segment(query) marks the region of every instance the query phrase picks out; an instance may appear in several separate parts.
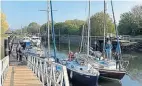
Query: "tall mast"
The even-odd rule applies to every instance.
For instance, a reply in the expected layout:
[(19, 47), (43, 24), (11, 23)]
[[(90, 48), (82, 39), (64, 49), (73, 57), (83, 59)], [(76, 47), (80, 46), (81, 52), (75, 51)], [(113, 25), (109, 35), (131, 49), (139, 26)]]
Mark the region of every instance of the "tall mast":
[(52, 29), (52, 36), (54, 49), (54, 56), (56, 62), (56, 47), (55, 38), (54, 25), (53, 17), (52, 6), (52, 1), (50, 0), (50, 5), (51, 13), (51, 17)]
[(50, 16), (49, 14), (50, 10), (50, 0), (48, 0), (47, 5), (48, 3), (47, 10), (48, 22), (48, 55), (50, 55), (50, 18), (49, 20)]
[(103, 48), (103, 55), (105, 58), (105, 40), (106, 32), (105, 34), (106, 30), (106, 4), (105, 0), (104, 1), (104, 35)]
[(120, 51), (119, 52), (121, 56), (121, 50), (119, 40), (118, 35), (118, 31), (116, 23), (114, 11), (113, 6), (112, 0), (111, 1), (111, 5), (112, 9), (113, 19), (115, 27), (117, 39), (117, 41)]
[(89, 44), (90, 32), (90, 0), (89, 1), (89, 6), (88, 19), (88, 35), (87, 39), (88, 37), (87, 46), (87, 56), (89, 56)]
[[(116, 52), (117, 50), (119, 60), (123, 59), (122, 58), (121, 53), (121, 49), (118, 36), (118, 32), (116, 24), (115, 16), (113, 6), (112, 0), (111, 1), (111, 5), (113, 17), (113, 21), (114, 21), (115, 28), (117, 39), (117, 47)], [(121, 65), (120, 67), (121, 62), (120, 60), (119, 65), (119, 71), (121, 67)]]

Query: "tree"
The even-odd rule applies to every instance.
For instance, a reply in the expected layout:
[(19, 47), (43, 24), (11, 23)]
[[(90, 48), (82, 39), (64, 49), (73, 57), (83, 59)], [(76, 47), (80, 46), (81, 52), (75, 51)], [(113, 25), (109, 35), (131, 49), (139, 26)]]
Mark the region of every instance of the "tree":
[(130, 12), (128, 12), (121, 14), (121, 15), (118, 28), (120, 34), (129, 35), (142, 35), (142, 6), (141, 5), (137, 5), (133, 7)]
[(69, 32), (68, 33), (68, 28), (66, 24), (63, 22), (60, 22), (56, 23), (54, 27), (55, 27), (55, 33), (58, 34), (59, 34), (59, 30), (60, 32), (60, 34), (68, 34)]
[(64, 22), (60, 22), (56, 23), (54, 27), (55, 27), (55, 33), (58, 34), (59, 34), (59, 30), (60, 32), (60, 34), (66, 34), (75, 35), (79, 35), (80, 29), (80, 25), (81, 27), (84, 23), (84, 21), (75, 19), (73, 20), (67, 20)]
[(81, 20), (73, 19), (75, 20), (66, 20), (65, 23), (66, 24), (68, 28), (67, 27), (68, 31), (68, 34), (75, 35), (79, 35), (80, 31), (79, 33), (80, 29), (80, 28), (85, 22)]
[(39, 33), (40, 27), (40, 25), (35, 22), (33, 22), (29, 24), (27, 28), (27, 32), (33, 34)]
[[(91, 35), (96, 36), (103, 36), (104, 30), (104, 13), (103, 12), (99, 12), (97, 13), (90, 17), (92, 18), (90, 20), (91, 24)], [(108, 14), (105, 14), (106, 18), (106, 32), (109, 33), (114, 33), (115, 32), (114, 25), (112, 22), (112, 20)]]
[(9, 25), (8, 27), (8, 23), (7, 23), (5, 14), (1, 12), (1, 34), (5, 34), (5, 33), (8, 29)]
[[(40, 27), (40, 33), (42, 34), (46, 34), (48, 29), (48, 24), (46, 23), (44, 24)], [(50, 34), (51, 32), (51, 22), (49, 26), (50, 30)], [(55, 27), (55, 26), (54, 25), (54, 27)]]
[(124, 13), (120, 16), (121, 20), (119, 22), (118, 30), (120, 34), (130, 35), (134, 34), (135, 30), (136, 27), (137, 29), (137, 25), (134, 20), (135, 20), (134, 17), (134, 16), (131, 12), (128, 12)]
[(134, 6), (131, 10), (131, 11), (134, 16), (134, 20), (137, 25), (137, 29), (135, 30), (136, 32), (135, 33), (142, 35), (142, 5), (138, 5)]

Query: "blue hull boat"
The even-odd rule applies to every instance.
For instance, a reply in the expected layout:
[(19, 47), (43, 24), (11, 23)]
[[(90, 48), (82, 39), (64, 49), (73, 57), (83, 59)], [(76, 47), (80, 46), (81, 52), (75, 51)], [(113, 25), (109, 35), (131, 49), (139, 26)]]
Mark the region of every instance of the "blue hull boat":
[(70, 81), (74, 82), (79, 84), (79, 86), (98, 86), (98, 83), (99, 73), (96, 69), (92, 69), (88, 70), (89, 67), (85, 65), (81, 65), (79, 64), (75, 61), (74, 61), (69, 62), (68, 60), (66, 67), (67, 65), (68, 78), (69, 76)]

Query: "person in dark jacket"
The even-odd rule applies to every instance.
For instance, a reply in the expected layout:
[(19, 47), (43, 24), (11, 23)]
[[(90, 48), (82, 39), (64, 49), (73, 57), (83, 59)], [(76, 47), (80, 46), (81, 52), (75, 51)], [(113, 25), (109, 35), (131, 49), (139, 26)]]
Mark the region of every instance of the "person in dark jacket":
[(19, 52), (19, 61), (22, 61), (22, 47), (20, 45)]
[(19, 60), (19, 50), (18, 52), (19, 48), (18, 50), (19, 46), (19, 44), (17, 44), (16, 48), (16, 52), (17, 60)]

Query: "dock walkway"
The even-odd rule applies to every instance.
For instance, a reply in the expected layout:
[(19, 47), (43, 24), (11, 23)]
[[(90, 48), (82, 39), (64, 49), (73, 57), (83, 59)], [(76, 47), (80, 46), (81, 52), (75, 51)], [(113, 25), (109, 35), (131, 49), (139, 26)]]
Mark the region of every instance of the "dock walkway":
[(8, 71), (7, 76), (4, 82), (3, 86), (42, 86), (42, 83), (40, 81), (32, 71), (28, 68), (26, 67), (28, 66), (10, 66)]
[(30, 70), (27, 66), (26, 60), (25, 62), (24, 58), (22, 62), (17, 61), (16, 49), (17, 43), (18, 45), (18, 40), (14, 40), (14, 45), (13, 43), (12, 51), (9, 58), (9, 65), (11, 66), (9, 66), (7, 74), (3, 84), (3, 86), (43, 86), (42, 82), (38, 79), (31, 69)]

